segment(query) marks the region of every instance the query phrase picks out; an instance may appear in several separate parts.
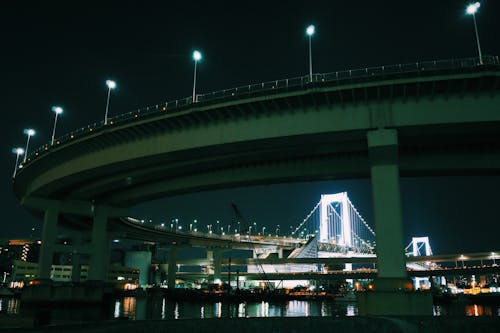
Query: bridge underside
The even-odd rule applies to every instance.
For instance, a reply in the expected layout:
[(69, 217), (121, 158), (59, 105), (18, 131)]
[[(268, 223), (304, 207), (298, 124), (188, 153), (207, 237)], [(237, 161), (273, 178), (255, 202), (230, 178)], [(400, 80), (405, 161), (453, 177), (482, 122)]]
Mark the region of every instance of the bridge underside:
[(189, 111), (169, 114), (164, 112), (142, 120), (115, 124), (109, 127), (97, 129), (60, 147), (55, 148), (19, 170), (14, 189), (18, 197), (33, 196), (79, 200), (88, 200), (126, 207), (155, 198), (214, 189), (281, 182), (361, 178), (369, 177), (369, 157), (366, 132), (378, 128), (396, 128), (398, 135), (400, 172), (402, 176), (476, 174), (500, 174), (500, 115), (499, 74), (485, 67), (482, 73), (423, 73), (417, 78), (407, 79), (403, 77), (338, 86), (331, 83), (313, 84), (307, 90), (291, 91), (278, 91), (273, 96), (259, 96), (192, 107)]
[[(412, 314), (423, 313), (414, 309), (417, 303), (427, 313), (431, 309), (429, 301), (415, 294), (408, 299), (400, 291), (406, 288), (408, 278), (405, 266), (399, 176), (414, 176), (500, 174), (500, 93), (500, 71), (497, 62), (489, 65), (457, 67), (429, 71), (422, 67), (411, 73), (401, 72), (345, 81), (313, 82), (299, 88), (286, 88), (190, 105), (173, 113), (159, 112), (135, 119), (117, 120), (105, 126), (87, 129), (71, 136), (63, 143), (37, 151), (18, 171), (14, 184), (14, 192), (30, 210), (44, 211), (44, 227), (39, 269), (41, 278), (49, 275), (58, 223), (68, 223), (81, 229), (89, 227), (91, 236), (89, 279), (103, 280), (106, 270), (110, 232), (116, 232), (135, 237), (146, 235), (158, 240), (162, 237), (173, 246), (184, 241), (183, 237), (159, 235), (116, 219), (127, 215), (124, 209), (148, 200), (192, 192), (242, 186), (297, 181), (327, 180), (371, 177), (379, 270), (375, 284), (377, 291), (362, 302), (377, 313), (377, 304), (387, 297), (396, 301), (386, 313)], [(175, 285), (175, 249), (169, 255), (169, 286)], [(215, 251), (212, 258), (220, 263), (220, 252)], [(220, 247), (230, 246), (221, 238)]]

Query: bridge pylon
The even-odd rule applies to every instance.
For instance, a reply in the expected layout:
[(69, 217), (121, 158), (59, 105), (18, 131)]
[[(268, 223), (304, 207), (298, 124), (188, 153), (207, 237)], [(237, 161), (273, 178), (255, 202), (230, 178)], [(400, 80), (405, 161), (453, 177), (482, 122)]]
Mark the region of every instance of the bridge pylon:
[(403, 228), (401, 198), (399, 178), (398, 147), (398, 132), (394, 129), (378, 129), (367, 133), (370, 163), (370, 168), (376, 237), (377, 266), (378, 270), (377, 277), (374, 281), (374, 290), (359, 295), (359, 314), (364, 315), (432, 315), (432, 297), (430, 293), (414, 293), (412, 283), (407, 274), (404, 250)]

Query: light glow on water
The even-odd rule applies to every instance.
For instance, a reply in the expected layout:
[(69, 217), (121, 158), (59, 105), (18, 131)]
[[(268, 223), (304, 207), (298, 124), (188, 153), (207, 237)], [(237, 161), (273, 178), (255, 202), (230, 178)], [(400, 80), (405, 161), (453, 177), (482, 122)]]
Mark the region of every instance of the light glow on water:
[[(356, 302), (351, 303), (345, 302), (341, 303), (329, 300), (323, 301), (301, 301), (297, 300), (278, 302), (269, 302), (263, 301), (234, 303), (201, 301), (181, 302), (175, 302), (163, 297), (154, 298), (138, 297), (122, 297), (104, 305), (109, 310), (105, 311), (99, 306), (82, 307), (77, 311), (71, 308), (58, 308), (50, 312), (51, 322), (56, 323), (62, 323), (107, 320), (117, 318), (129, 318), (133, 320), (164, 319), (231, 318), (282, 317), (342, 317), (358, 315), (358, 306)], [(500, 305), (488, 305), (453, 303), (449, 304), (435, 305), (433, 309), (433, 316), (500, 316)], [(21, 309), (22, 305), (21, 300), (17, 298), (0, 298), (0, 312), (12, 315), (26, 315), (29, 310)]]

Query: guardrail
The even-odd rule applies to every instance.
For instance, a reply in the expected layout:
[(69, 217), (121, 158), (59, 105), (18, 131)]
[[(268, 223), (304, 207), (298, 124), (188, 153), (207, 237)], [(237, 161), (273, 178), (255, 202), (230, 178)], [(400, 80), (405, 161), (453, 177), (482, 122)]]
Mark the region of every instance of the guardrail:
[(27, 164), (54, 148), (60, 146), (77, 138), (83, 137), (117, 124), (121, 124), (143, 118), (158, 115), (164, 112), (173, 113), (187, 109), (194, 104), (202, 106), (233, 99), (272, 94), (278, 92), (308, 88), (320, 84), (342, 85), (357, 82), (387, 79), (412, 74), (430, 74), (438, 72), (466, 70), (500, 64), (498, 56), (483, 56), (481, 64), (478, 57), (470, 58), (429, 61), (383, 66), (371, 67), (327, 73), (313, 74), (311, 79), (309, 75), (286, 79), (265, 82), (216, 91), (211, 93), (197, 95), (194, 103), (192, 97), (188, 97), (144, 107), (139, 109), (108, 118), (108, 124), (104, 126), (104, 121), (97, 122), (78, 129), (56, 139), (54, 145), (46, 144), (38, 148), (29, 155), (26, 162), (20, 165)]

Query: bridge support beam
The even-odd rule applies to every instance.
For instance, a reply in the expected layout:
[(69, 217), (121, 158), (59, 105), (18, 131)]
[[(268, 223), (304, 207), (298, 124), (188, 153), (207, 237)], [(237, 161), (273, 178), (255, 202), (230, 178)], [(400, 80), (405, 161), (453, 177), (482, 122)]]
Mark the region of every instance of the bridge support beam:
[(107, 270), (108, 266), (110, 249), (109, 244), (109, 239), (107, 229), (108, 219), (109, 215), (105, 208), (97, 206), (95, 208), (92, 228), (91, 237), (91, 250), (88, 275), (88, 281), (99, 281), (103, 282), (107, 280)]
[(173, 245), (169, 247), (168, 256), (168, 265), (167, 280), (167, 284), (169, 289), (175, 289), (176, 271), (177, 269), (176, 262), (178, 247)]
[(221, 281), (221, 276), (222, 266), (221, 262), (223, 249), (219, 248), (211, 248), (207, 250), (207, 258), (211, 261), (213, 269), (214, 270), (209, 273), (213, 273), (213, 283), (217, 283)]
[(49, 207), (45, 209), (43, 230), (42, 233), (42, 241), (39, 258), (38, 271), (38, 275), (39, 279), (45, 280), (50, 279), (50, 275), (52, 267), (55, 244), (57, 233), (57, 228), (58, 222), (59, 212), (58, 208), (54, 205), (49, 205)]
[(74, 283), (78, 283), (80, 282), (81, 272), (81, 254), (79, 250), (81, 246), (81, 237), (75, 237), (73, 240), (73, 249), (71, 258), (72, 266), (72, 282)]
[(412, 292), (412, 284), (407, 275), (404, 250), (403, 228), (398, 159), (398, 144), (397, 131), (393, 129), (378, 129), (367, 133), (368, 144), (370, 157), (372, 193), (376, 236), (376, 246), (378, 275), (374, 283), (374, 291), (361, 294), (359, 301), (359, 313), (363, 315), (432, 315), (432, 299), (430, 294)]

